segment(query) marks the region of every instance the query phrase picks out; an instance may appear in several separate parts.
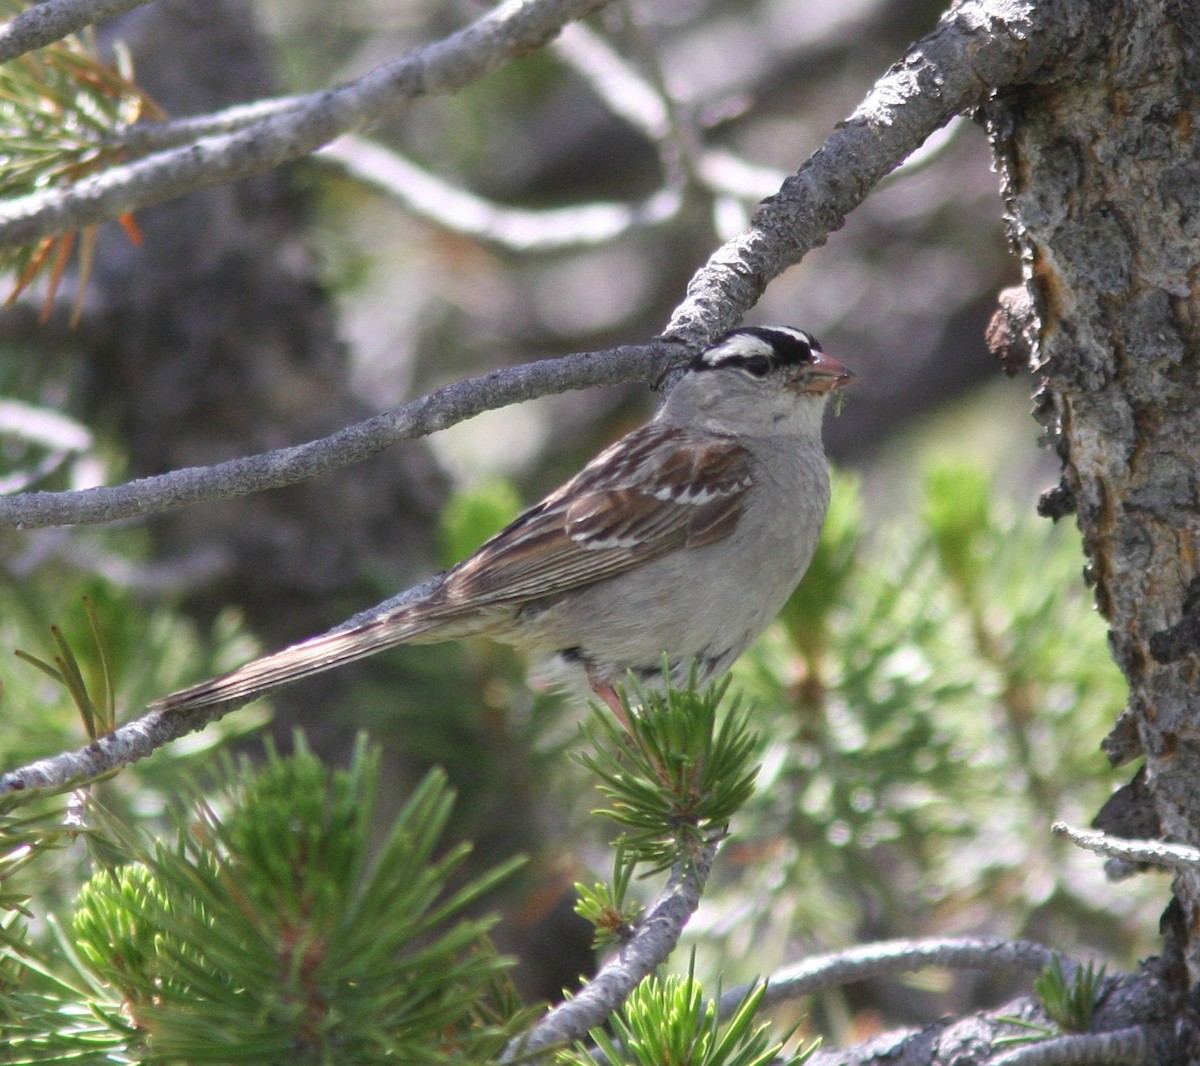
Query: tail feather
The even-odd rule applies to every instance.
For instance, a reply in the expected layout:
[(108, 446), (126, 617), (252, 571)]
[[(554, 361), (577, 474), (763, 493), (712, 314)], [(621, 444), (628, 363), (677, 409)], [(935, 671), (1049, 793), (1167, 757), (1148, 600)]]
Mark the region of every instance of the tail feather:
[(294, 681), (368, 656), (382, 649), (412, 640), (437, 625), (432, 619), (423, 622), (412, 618), (385, 618), (349, 628), (327, 632), (252, 661), (224, 675), (195, 684), (154, 701), (149, 705), (151, 710), (174, 711), (230, 705), (230, 709), (250, 702), (270, 691)]

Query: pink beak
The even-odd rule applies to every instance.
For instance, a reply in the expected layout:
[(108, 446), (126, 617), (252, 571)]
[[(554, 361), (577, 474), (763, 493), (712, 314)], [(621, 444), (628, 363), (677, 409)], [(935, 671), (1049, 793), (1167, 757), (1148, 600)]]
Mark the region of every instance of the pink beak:
[(812, 351), (812, 359), (806, 370), (803, 380), (803, 387), (806, 391), (827, 392), (843, 388), (855, 380), (856, 375), (837, 359), (815, 348)]

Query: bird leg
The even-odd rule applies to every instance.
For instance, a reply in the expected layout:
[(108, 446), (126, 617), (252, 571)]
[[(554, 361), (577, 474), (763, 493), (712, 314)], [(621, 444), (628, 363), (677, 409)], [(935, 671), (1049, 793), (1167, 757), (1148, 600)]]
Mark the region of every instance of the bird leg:
[(588, 679), (594, 693), (606, 704), (616, 717), (627, 733), (631, 732), (629, 721), (619, 696), (612, 684), (598, 681), (590, 672)]

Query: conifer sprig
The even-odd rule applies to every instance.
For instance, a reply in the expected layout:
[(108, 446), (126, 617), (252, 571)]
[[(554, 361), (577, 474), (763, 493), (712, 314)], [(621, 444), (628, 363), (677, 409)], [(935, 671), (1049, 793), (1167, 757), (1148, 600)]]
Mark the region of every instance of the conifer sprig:
[(693, 679), (686, 688), (666, 687), (663, 692), (646, 691), (631, 679), (632, 700), (622, 693), (629, 729), (626, 734), (607, 711), (597, 710), (586, 730), (591, 743), (576, 757), (600, 779), (599, 789), (609, 802), (597, 812), (622, 828), (620, 844), (629, 862), (649, 865), (651, 874), (697, 854), (713, 837), (723, 835), (732, 816), (752, 794), (757, 770), (758, 737), (749, 727), (749, 715), (735, 698), (721, 719), (717, 714), (728, 687), (728, 678), (700, 690)]

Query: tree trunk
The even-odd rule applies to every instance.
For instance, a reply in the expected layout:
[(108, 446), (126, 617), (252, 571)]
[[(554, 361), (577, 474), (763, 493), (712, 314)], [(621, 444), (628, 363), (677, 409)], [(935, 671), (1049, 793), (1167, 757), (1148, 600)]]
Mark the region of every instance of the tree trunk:
[[(1075, 56), (1063, 79), (1002, 95), (988, 110), (990, 132), (1002, 167), (1011, 228), (1036, 313), (1035, 366), (1045, 379), (1036, 412), (1063, 456), (1065, 497), (1074, 504), (1090, 561), (1086, 575), (1110, 630), (1111, 648), (1130, 685), (1129, 706), (1105, 746), (1115, 763), (1144, 755), (1147, 793), (1166, 838), (1200, 845), (1200, 702), (1197, 698), (1200, 600), (1200, 168), (1200, 7), (1170, 0), (1130, 0), (1116, 5), (1092, 5), (1110, 29), (1096, 52)], [(1200, 979), (1200, 870), (1175, 876), (1177, 934), (1179, 991)]]

